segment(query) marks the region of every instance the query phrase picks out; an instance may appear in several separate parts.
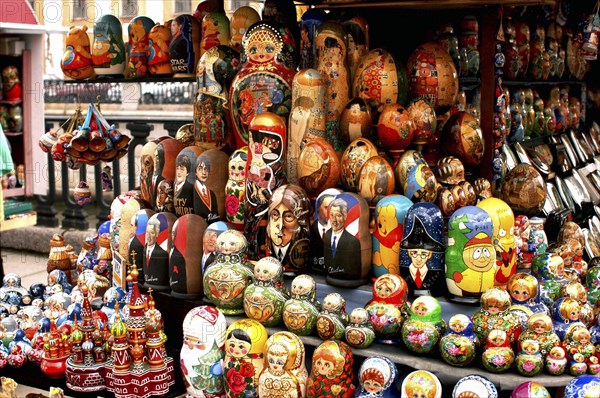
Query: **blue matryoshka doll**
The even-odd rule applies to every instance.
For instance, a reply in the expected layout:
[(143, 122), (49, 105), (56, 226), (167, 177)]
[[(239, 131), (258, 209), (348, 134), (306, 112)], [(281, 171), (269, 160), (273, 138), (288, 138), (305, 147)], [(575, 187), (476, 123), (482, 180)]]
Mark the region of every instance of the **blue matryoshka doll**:
[(583, 375), (574, 378), (569, 382), (565, 388), (564, 394), (564, 398), (589, 398), (596, 397), (600, 396), (600, 377), (596, 376), (588, 375)]
[(314, 41), (317, 28), (328, 18), (324, 10), (311, 8), (302, 15), (300, 22), (300, 69), (309, 68), (314, 68), (315, 58), (315, 50)]
[(552, 320), (554, 327), (554, 331), (563, 342), (569, 329), (577, 325), (585, 327), (585, 325), (580, 320), (580, 305), (575, 299), (562, 297), (555, 301), (552, 307)]
[(538, 280), (540, 292), (541, 301), (549, 307), (553, 306), (553, 302), (559, 297), (561, 286), (566, 285), (569, 281), (565, 275), (564, 265), (564, 261), (561, 256), (556, 253), (550, 252), (543, 253), (534, 255), (532, 263), (532, 275)]
[(409, 287), (409, 294), (413, 296), (430, 295), (441, 296), (445, 293), (444, 282), (444, 264), (443, 223), (443, 219), (440, 209), (431, 203), (417, 203), (410, 208), (406, 214), (404, 225), (404, 234), (400, 249), (400, 274), (406, 281)]
[(397, 397), (396, 385), (396, 381), (398, 374), (395, 364), (388, 358), (380, 355), (376, 355), (368, 358), (362, 363), (359, 372), (359, 380), (361, 388), (355, 397), (360, 398), (390, 398)]
[(474, 326), (470, 318), (463, 314), (455, 314), (450, 319), (448, 323), (448, 331), (440, 340), (439, 345), (439, 349), (443, 360), (447, 363), (454, 366), (467, 366), (474, 358), (480, 342), (474, 332)]

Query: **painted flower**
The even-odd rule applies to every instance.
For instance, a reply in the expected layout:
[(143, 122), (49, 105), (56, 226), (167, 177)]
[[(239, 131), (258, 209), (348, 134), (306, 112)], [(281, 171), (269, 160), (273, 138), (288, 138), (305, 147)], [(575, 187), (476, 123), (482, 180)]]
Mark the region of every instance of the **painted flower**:
[(500, 355), (498, 355), (493, 358), (492, 363), (496, 366), (500, 367), (506, 364), (506, 361), (504, 357)]
[(239, 373), (236, 369), (230, 368), (227, 372), (226, 377), (229, 389), (236, 395), (241, 394), (244, 390), (246, 388), (247, 384), (243, 375)]
[(226, 198), (225, 204), (227, 213), (230, 214), (236, 214), (239, 208), (239, 203), (238, 198), (232, 195), (227, 195)]
[(458, 356), (460, 352), (460, 349), (455, 345), (452, 346), (448, 348), (448, 353), (453, 356)]
[(536, 364), (532, 361), (530, 360), (526, 360), (523, 364), (522, 366), (523, 368), (526, 372), (530, 372), (534, 370), (536, 368)]
[(243, 362), (241, 365), (240, 370), (240, 374), (244, 377), (253, 377), (255, 373), (255, 371), (254, 367), (251, 363), (247, 362)]

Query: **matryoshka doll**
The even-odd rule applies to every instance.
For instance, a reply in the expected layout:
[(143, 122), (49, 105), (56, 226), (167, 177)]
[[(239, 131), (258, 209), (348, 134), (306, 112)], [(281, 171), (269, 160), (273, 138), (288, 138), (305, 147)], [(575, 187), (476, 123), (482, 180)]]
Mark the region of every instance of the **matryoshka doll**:
[(313, 271), (320, 274), (325, 274), (326, 271), (324, 259), (324, 252), (323, 241), (325, 237), (325, 234), (331, 227), (329, 216), (329, 205), (338, 194), (342, 193), (342, 191), (336, 188), (329, 188), (320, 193), (315, 200), (315, 204), (314, 219), (311, 225), (310, 263)]
[(354, 397), (354, 374), (352, 369), (354, 360), (352, 352), (350, 348), (346, 343), (336, 340), (328, 340), (319, 345), (315, 350), (313, 354), (311, 371), (307, 386), (307, 398), (327, 397), (328, 398), (338, 397), (343, 398), (349, 398)]
[(489, 371), (495, 373), (502, 373), (508, 371), (512, 365), (515, 359), (515, 355), (513, 350), (511, 347), (511, 337), (505, 330), (499, 329), (490, 329), (486, 339), (486, 343), (482, 355), (482, 362), (484, 367)]
[(232, 16), (229, 26), (230, 30), (230, 37), (229, 46), (239, 52), (242, 50), (242, 40), (249, 27), (255, 23), (260, 21), (260, 16), (256, 10), (249, 6), (243, 6), (236, 9)]
[(588, 271), (586, 275), (586, 284), (588, 300), (592, 306), (598, 307), (598, 298), (600, 295), (600, 266), (592, 266)]
[(229, 176), (225, 190), (225, 208), (227, 221), (233, 225), (238, 230), (242, 231), (244, 227), (245, 203), (245, 195), (246, 183), (245, 179), (246, 173), (246, 168), (248, 157), (248, 148), (245, 146), (234, 151), (229, 160)]
[(254, 266), (254, 282), (247, 287), (244, 291), (243, 305), (246, 315), (251, 319), (258, 321), (266, 327), (276, 326), (280, 324), (282, 320), (284, 305), (288, 299), (288, 295), (277, 285), (282, 282), (283, 276), (283, 268), (280, 262), (274, 257), (264, 257), (257, 262)]
[(348, 65), (350, 72), (350, 82), (354, 82), (355, 73), (359, 64), (363, 58), (370, 50), (370, 34), (368, 21), (360, 16), (355, 16), (350, 19), (343, 22), (343, 24), (348, 34)]
[(377, 130), (377, 135), (382, 144), (394, 159), (394, 163), (396, 163), (405, 149), (412, 141), (414, 134), (414, 128), (408, 111), (401, 104), (392, 103), (384, 106), (378, 119)]
[(576, 324), (568, 329), (562, 345), (565, 350), (570, 361), (569, 372), (574, 376), (578, 376), (587, 373), (597, 375), (600, 371), (600, 366), (598, 357), (596, 355), (596, 348), (591, 341), (591, 335), (589, 331), (584, 325)]
[(259, 376), (258, 383), (257, 396), (268, 397), (280, 397), (284, 398), (293, 397), (306, 397), (306, 385), (308, 377), (308, 373), (305, 366), (305, 350), (304, 345), (300, 338), (296, 335), (286, 331), (278, 332), (269, 337), (266, 344), (266, 363), (262, 371)]
[(149, 43), (149, 32), (155, 24), (152, 19), (145, 16), (137, 16), (131, 20), (128, 29), (128, 35), (129, 39), (128, 46), (128, 71), (129, 77), (136, 78), (146, 77), (149, 74), (148, 69)]
[(392, 274), (384, 274), (376, 279), (373, 286), (373, 298), (365, 305), (365, 309), (369, 312), (371, 321), (374, 327), (377, 341), (386, 344), (395, 344), (399, 342), (400, 338), (401, 325), (404, 319), (403, 311), (403, 307), (407, 302), (408, 290), (408, 286), (402, 277)]
[(143, 284), (145, 280), (144, 269), (144, 260), (145, 252), (144, 248), (146, 240), (147, 221), (156, 213), (150, 209), (141, 209), (132, 217), (131, 222), (134, 232), (128, 244), (129, 252), (128, 263), (136, 266), (138, 273), (138, 282)]
[(557, 345), (550, 349), (550, 352), (546, 355), (545, 360), (545, 369), (549, 374), (554, 375), (559, 375), (563, 374), (566, 370), (568, 359), (567, 361), (565, 349), (559, 345)]
[(225, 188), (228, 177), (228, 163), (229, 157), (223, 151), (215, 149), (210, 149), (197, 156), (194, 168), (195, 180), (193, 192), (193, 199), (194, 213), (206, 219), (209, 224), (221, 219), (225, 219)]
[(519, 342), (518, 346), (520, 347), (525, 340), (533, 340), (539, 342), (539, 350), (541, 354), (545, 356), (549, 354), (552, 348), (560, 345), (560, 340), (557, 334), (553, 330), (553, 326), (551, 318), (545, 314), (540, 313), (531, 315), (527, 322), (527, 330), (522, 333), (519, 337)]
[(226, 380), (225, 387), (226, 398), (244, 398), (249, 396), (258, 397), (258, 385), (259, 377), (265, 366), (266, 346), (268, 335), (267, 331), (264, 326), (257, 321), (249, 319), (241, 319), (233, 322), (227, 329), (225, 345), (225, 353), (223, 375)]
[(171, 250), (173, 242), (172, 237), (172, 229), (177, 217), (171, 213), (162, 212), (154, 215), (147, 221), (146, 235), (146, 239), (143, 262), (144, 266), (144, 276), (145, 280), (144, 285), (145, 288), (151, 288), (157, 291), (166, 291), (170, 290), (169, 277), (169, 254)]
[(468, 15), (461, 20), (460, 25), (459, 41), (461, 57), (461, 61), (463, 62), (463, 66), (461, 69), (462, 76), (467, 76), (472, 77), (477, 76), (479, 69), (480, 59), (478, 47), (479, 45), (479, 26), (476, 17)]
[(310, 8), (301, 16), (300, 23), (300, 42), (299, 46), (300, 50), (300, 68), (302, 69), (315, 67), (315, 40), (317, 28), (327, 19), (327, 14), (321, 9)]
[(577, 282), (570, 282), (560, 287), (560, 297), (569, 297), (575, 299), (579, 303), (580, 307), (580, 319), (588, 328), (592, 326), (594, 322), (595, 318), (594, 314), (594, 310), (588, 301), (587, 297), (587, 293), (585, 287), (581, 283)]
[(447, 330), (446, 322), (441, 317), (442, 308), (439, 302), (436, 298), (429, 296), (422, 296), (415, 299), (412, 304), (409, 313), (409, 318), (403, 323), (401, 332), (403, 341), (409, 350), (418, 354), (427, 354), (435, 350), (440, 338)]
[(409, 287), (410, 296), (434, 295), (439, 296), (444, 295), (444, 265), (443, 222), (442, 214), (438, 207), (430, 203), (416, 203), (407, 211), (404, 223), (404, 233), (400, 249), (400, 274), (406, 281)]
[(340, 178), (340, 161), (332, 146), (323, 138), (316, 137), (306, 143), (300, 153), (297, 166), (297, 175), (298, 183), (307, 193), (312, 200), (322, 192), (326, 190), (337, 186)]
[(154, 153), (154, 171), (151, 182), (152, 196), (152, 204), (156, 203), (159, 183), (164, 180), (175, 181), (176, 169), (176, 157), (183, 148), (183, 144), (179, 141), (173, 138), (166, 138), (157, 144)]
[(368, 138), (371, 134), (373, 119), (370, 107), (368, 103), (363, 98), (355, 97), (348, 102), (340, 117), (340, 138), (346, 145), (358, 138), (364, 137)]
[(148, 66), (150, 75), (155, 76), (168, 76), (172, 74), (172, 70), (170, 54), (170, 49), (171, 33), (170, 28), (166, 23), (162, 25), (160, 23), (156, 23), (149, 32), (149, 39)]
[(530, 225), (529, 218), (525, 215), (519, 215), (515, 217), (514, 233), (516, 249), (517, 253), (517, 268), (530, 268), (533, 254), (528, 251), (528, 242), (530, 230)]
[(389, 358), (379, 355), (375, 355), (364, 360), (359, 370), (358, 377), (361, 388), (357, 393), (356, 398), (392, 398), (397, 396), (396, 385), (398, 374), (396, 366)]
[(200, 55), (201, 56), (212, 48), (221, 45), (228, 45), (230, 42), (230, 22), (225, 13), (215, 12), (209, 12), (204, 17), (202, 21), (201, 30)]
[[(362, 167), (367, 160), (374, 156), (378, 156), (378, 151), (374, 144), (369, 140), (365, 138), (358, 138), (349, 145), (344, 152), (341, 159), (341, 166), (340, 175), (342, 183), (346, 190), (354, 192), (358, 191), (360, 172)], [(401, 182), (405, 180), (397, 180)]]
[(170, 137), (167, 136), (147, 142), (142, 148), (140, 159), (140, 196), (148, 203), (155, 203), (155, 199), (153, 189), (154, 181), (154, 171), (156, 167), (156, 148), (158, 143), (163, 140)]
[(442, 359), (447, 363), (454, 366), (466, 366), (474, 359), (476, 351), (479, 346), (479, 341), (474, 332), (473, 324), (470, 318), (463, 314), (455, 314), (449, 320), (448, 325), (449, 331), (440, 339), (439, 348)]
[(129, 198), (123, 205), (120, 215), (112, 214), (111, 216), (115, 222), (114, 227), (119, 230), (119, 235), (112, 237), (118, 242), (111, 242), (118, 245), (115, 246), (122, 258), (126, 259), (129, 258), (129, 243), (131, 238), (135, 233), (135, 228), (131, 221), (138, 211), (149, 207), (147, 203), (141, 199), (133, 198)]
[(475, 374), (471, 374), (461, 378), (455, 384), (451, 397), (454, 398), (474, 397), (485, 398), (498, 398), (498, 392), (494, 384), (487, 378), (483, 376)]
[[(66, 38), (66, 46), (61, 63), (61, 68), (66, 77), (77, 80), (90, 78), (94, 76), (94, 70), (89, 38), (87, 34), (88, 27), (85, 25), (81, 27), (71, 27)], [(8, 95), (6, 88), (4, 93)], [(13, 97), (12, 94), (6, 98)], [(20, 87), (20, 85), (14, 87)]]
[(421, 150), (422, 150), (423, 146), (427, 144), (430, 138), (437, 130), (437, 120), (435, 111), (432, 105), (427, 101), (417, 97), (410, 102), (407, 108), (414, 132), (412, 144)]
[(561, 286), (569, 282), (565, 275), (564, 268), (564, 262), (561, 256), (556, 253), (546, 252), (546, 253), (535, 255), (532, 264), (532, 274), (539, 282), (541, 300), (550, 308), (553, 304), (553, 303), (559, 296)]
[(169, 269), (171, 293), (173, 297), (193, 299), (197, 299), (201, 298), (203, 293), (202, 278), (203, 266), (202, 268), (203, 250), (203, 246), (198, 243), (198, 237), (204, 235), (207, 227), (206, 221), (200, 216), (193, 214), (187, 214), (178, 218), (174, 224), (172, 233), (173, 237), (173, 244), (169, 256)]
[(544, 366), (544, 355), (541, 353), (540, 342), (533, 339), (520, 340), (520, 345), (521, 349), (516, 357), (516, 366), (519, 373), (525, 376), (536, 376), (541, 372)]
[(310, 335), (314, 330), (321, 307), (316, 298), (316, 282), (311, 276), (304, 274), (294, 278), (291, 287), (291, 298), (284, 304), (283, 319), (287, 329), (292, 332), (298, 335)]
[(126, 53), (123, 38), (121, 23), (118, 18), (113, 15), (107, 14), (100, 17), (94, 24), (94, 41), (92, 51), (92, 59), (94, 66), (94, 70), (97, 76), (124, 76)]
[(364, 308), (358, 307), (353, 309), (349, 316), (349, 322), (345, 329), (344, 337), (346, 342), (352, 347), (359, 348), (366, 348), (371, 345), (375, 338), (375, 334), (373, 326), (370, 319), (370, 313)]
[(515, 24), (516, 31), (515, 38), (518, 52), (520, 69), (519, 67), (519, 76), (523, 77), (526, 76), (528, 71), (531, 51), (530, 42), (531, 37), (529, 25), (526, 21), (517, 21)]
[(421, 397), (432, 398), (442, 398), (442, 385), (438, 378), (433, 373), (423, 370), (417, 370), (407, 375), (403, 381), (401, 387), (401, 398)]
[(188, 214), (194, 214), (194, 186), (196, 179), (195, 167), (197, 158), (204, 151), (196, 146), (187, 147), (180, 151), (175, 160), (174, 199), (174, 204), (175, 214), (179, 217)]
[(528, 71), (531, 77), (536, 80), (545, 80), (548, 78), (549, 68), (549, 56), (546, 50), (545, 35), (545, 29), (541, 24), (537, 24), (531, 38), (531, 52)]
[[(284, 43), (281, 34), (273, 25), (265, 22), (258, 22), (250, 27), (244, 36), (242, 59), (248, 59), (236, 75), (232, 82), (229, 96), (231, 116), (237, 148), (250, 144), (249, 130), (252, 130), (251, 123), (256, 115), (266, 112), (274, 113), (287, 121), (292, 105), (291, 101), (292, 95), (291, 88), (294, 71), (285, 66), (282, 61)], [(282, 147), (285, 143), (285, 139), (281, 143)]]
[(218, 221), (211, 224), (206, 228), (202, 237), (202, 273), (216, 260), (217, 252), (217, 240), (220, 235), (227, 230), (232, 229), (231, 225), (222, 221)]
[(182, 373), (186, 381), (188, 396), (195, 398), (210, 396), (220, 397), (224, 395), (223, 360), (225, 356), (224, 348), (226, 336), (227, 325), (225, 317), (217, 308), (210, 306), (198, 306), (189, 311), (183, 321), (183, 345), (180, 352)]
[(513, 316), (509, 310), (510, 304), (510, 295), (503, 289), (497, 287), (493, 287), (486, 290), (481, 296), (481, 310), (474, 313), (472, 319), (475, 328), (474, 331), (481, 342), (487, 341), (488, 335), (492, 329), (500, 330), (505, 332), (509, 342), (518, 337), (521, 331), (521, 326), (519, 320)]
[(534, 313), (540, 313), (549, 315), (550, 311), (544, 303), (540, 302), (539, 295), (539, 284), (536, 278), (530, 274), (522, 273), (517, 273), (510, 278), (506, 287), (511, 297), (511, 301), (512, 305), (522, 305), (527, 307)]
[(566, 333), (576, 325), (586, 326), (580, 321), (580, 305), (576, 300), (568, 297), (566, 298), (563, 297), (556, 300), (552, 307), (552, 318), (554, 330), (561, 340), (565, 341)]
[(155, 209), (159, 212), (167, 212), (175, 214), (173, 194), (174, 192), (174, 182), (171, 180), (162, 180), (159, 184), (157, 188), (157, 193), (156, 198)]
[(348, 322), (348, 316), (345, 311), (346, 300), (338, 293), (330, 293), (323, 298), (323, 308), (317, 319), (316, 329), (319, 336), (322, 340), (337, 339), (339, 340), (343, 338), (345, 333), (345, 328)]
[(200, 24), (192, 15), (186, 14), (176, 16), (171, 23), (171, 39), (169, 47), (169, 52), (172, 70), (176, 78), (190, 77), (194, 76), (196, 66), (200, 57), (200, 37), (201, 31)]

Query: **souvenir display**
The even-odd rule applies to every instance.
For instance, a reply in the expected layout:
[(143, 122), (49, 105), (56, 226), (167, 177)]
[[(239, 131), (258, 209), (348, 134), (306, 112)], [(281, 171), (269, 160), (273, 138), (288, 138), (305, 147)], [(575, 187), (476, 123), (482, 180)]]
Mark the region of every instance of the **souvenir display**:
[(402, 383), (401, 390), (401, 398), (408, 398), (417, 396), (421, 397), (442, 398), (442, 388), (441, 383), (437, 377), (433, 373), (423, 370), (418, 370), (412, 372), (406, 376)]
[(515, 360), (515, 355), (513, 350), (511, 347), (511, 338), (504, 329), (491, 329), (487, 335), (485, 345), (482, 354), (482, 362), (484, 367), (489, 371), (495, 373), (502, 373), (508, 371)]
[(443, 220), (441, 212), (435, 205), (428, 203), (417, 203), (408, 209), (404, 223), (404, 232), (400, 248), (400, 274), (407, 282), (411, 296), (433, 295), (439, 296), (444, 294), (444, 267), (443, 263), (444, 247), (442, 234), (443, 228)]
[(202, 239), (202, 252), (201, 257), (202, 273), (216, 260), (217, 254), (217, 239), (221, 234), (227, 230), (232, 229), (230, 224), (221, 221), (217, 221), (209, 225), (205, 230)]
[(442, 308), (439, 302), (436, 298), (428, 296), (423, 296), (413, 300), (409, 313), (409, 317), (403, 322), (401, 332), (403, 341), (409, 350), (418, 354), (428, 354), (435, 350), (440, 338), (447, 330), (446, 322), (441, 317)]
[(200, 45), (201, 27), (199, 22), (192, 16), (185, 13), (174, 18), (171, 23), (171, 38), (169, 46), (169, 54), (174, 78), (193, 77), (194, 75), (196, 66), (200, 57)]
[(247, 286), (244, 291), (243, 303), (244, 311), (249, 318), (257, 321), (267, 327), (277, 326), (282, 322), (284, 305), (289, 298), (287, 292), (278, 286), (283, 281), (283, 268), (281, 262), (273, 257), (264, 257), (257, 262), (254, 266), (254, 282)]
[(230, 22), (225, 13), (215, 12), (209, 12), (203, 17), (201, 26), (200, 57), (212, 48), (221, 45), (228, 45), (231, 39), (230, 34)]
[(172, 228), (177, 219), (175, 215), (171, 213), (157, 213), (147, 221), (146, 238), (143, 261), (144, 273), (144, 287), (153, 289), (159, 291), (167, 291), (170, 289), (169, 278), (169, 254), (172, 248), (173, 243)]
[(394, 177), (394, 173), (392, 168), (385, 158), (378, 156), (373, 156), (365, 162), (359, 173), (359, 179), (358, 192), (367, 202), (370, 208), (374, 208), (377, 203), (384, 197), (393, 193), (395, 185)]
[(255, 23), (260, 21), (260, 16), (255, 9), (249, 6), (243, 6), (236, 9), (231, 18), (231, 21), (229, 25), (230, 31), (230, 37), (229, 46), (239, 52), (242, 50), (242, 40), (249, 27)]
[(128, 76), (134, 78), (141, 78), (146, 77), (149, 73), (149, 69), (148, 60), (150, 51), (149, 42), (149, 33), (155, 24), (153, 20), (145, 16), (137, 16), (129, 22), (128, 33), (129, 38), (128, 45)]
[[(94, 68), (90, 46), (90, 41), (87, 32), (88, 27), (85, 25), (81, 27), (72, 26), (67, 34), (65, 43), (66, 47), (61, 62), (61, 68), (66, 77), (71, 79), (80, 80), (94, 77)], [(14, 90), (8, 94), (8, 89), (2, 88), (8, 100), (14, 100), (21, 99), (19, 79), (16, 79), (17, 84), (11, 84), (8, 86)], [(3, 69), (2, 73), (3, 77), (3, 82), (6, 83), (6, 76), (13, 74), (18, 76), (17, 67), (10, 66)]]
[(573, 378), (566, 386), (564, 393), (564, 398), (591, 398), (600, 394), (600, 377), (588, 375), (584, 375)]
[(320, 137), (315, 137), (305, 144), (299, 155), (297, 166), (297, 174), (298, 184), (306, 191), (310, 198), (314, 198), (324, 191), (337, 186), (340, 178), (340, 161), (332, 146), (324, 139)]
[(440, 340), (439, 345), (439, 350), (443, 360), (447, 363), (454, 366), (466, 366), (471, 363), (479, 346), (479, 341), (474, 332), (474, 328), (473, 323), (470, 318), (463, 314), (455, 314), (450, 319), (448, 323), (448, 330)]
[(334, 339), (341, 340), (345, 334), (345, 329), (348, 322), (348, 316), (345, 311), (346, 300), (338, 293), (330, 293), (324, 297), (323, 301), (322, 310), (317, 319), (316, 329), (319, 336), (322, 340), (327, 340)]
[(323, 22), (327, 20), (327, 14), (321, 9), (310, 8), (301, 16), (300, 23), (300, 69), (311, 68), (315, 68), (315, 38), (317, 33), (317, 29)]
[(173, 72), (170, 55), (171, 30), (167, 23), (164, 24), (156, 23), (149, 32), (148, 37), (148, 66), (149, 74), (153, 76), (170, 76)]
[(534, 215), (539, 212), (542, 208), (546, 198), (546, 183), (538, 171), (532, 166), (524, 163), (520, 163), (507, 174), (501, 188), (501, 199), (505, 201), (515, 212), (523, 213), (527, 215)]
[(227, 222), (231, 223), (237, 230), (243, 230), (244, 226), (245, 205), (246, 171), (248, 156), (248, 148), (245, 146), (234, 151), (229, 160), (229, 176), (225, 190), (225, 209)]
[(169, 254), (169, 279), (171, 291), (171, 295), (174, 297), (194, 299), (195, 298), (201, 298), (203, 293), (202, 278), (203, 266), (202, 268), (203, 250), (203, 245), (197, 244), (197, 238), (205, 234), (207, 227), (206, 221), (200, 216), (193, 214), (187, 214), (178, 218), (173, 225), (172, 232), (172, 245)]
[(373, 285), (373, 298), (364, 306), (368, 312), (375, 331), (376, 338), (378, 342), (386, 344), (396, 344), (400, 341), (400, 337), (401, 326), (404, 319), (403, 308), (407, 302), (408, 292), (408, 286), (404, 279), (398, 275), (390, 274), (384, 274), (376, 279)]
[(122, 31), (121, 23), (118, 18), (113, 15), (107, 14), (97, 19), (94, 25), (94, 41), (92, 49), (92, 59), (96, 76), (124, 76), (126, 54)]
[(155, 204), (157, 199), (158, 187), (162, 180), (174, 181), (176, 174), (176, 162), (175, 160), (179, 153), (183, 148), (181, 142), (173, 138), (166, 138), (157, 144), (154, 153), (154, 170), (151, 182), (152, 196), (152, 200), (150, 203)]
[(398, 374), (396, 366), (390, 359), (384, 356), (374, 355), (364, 360), (359, 370), (358, 377), (361, 388), (357, 393), (356, 398), (369, 398), (374, 397), (391, 398), (397, 396), (396, 385)]
[(442, 140), (442, 145), (445, 149), (446, 153), (457, 157), (465, 164), (471, 166), (477, 166), (481, 163), (484, 153), (485, 144), (481, 129), (478, 120), (470, 114), (466, 112), (457, 112), (447, 120), (443, 127)]
[(257, 396), (259, 377), (265, 366), (266, 345), (268, 337), (268, 333), (264, 326), (255, 320), (245, 319), (241, 319), (235, 321), (228, 326), (226, 334), (224, 366), (223, 371), (225, 391), (227, 398), (240, 398), (250, 396)]
[(354, 397), (354, 388), (353, 355), (351, 350), (346, 343), (336, 340), (328, 340), (316, 347), (313, 354), (311, 371), (307, 385), (307, 398), (328, 397), (338, 397), (347, 398)]
[(551, 398), (551, 396), (547, 389), (539, 383), (535, 382), (526, 382), (518, 385), (513, 391), (510, 398)]
[[(493, 287), (486, 290), (481, 296), (481, 310), (473, 314), (472, 318), (475, 333), (481, 342), (488, 341), (488, 335), (492, 329), (503, 332), (505, 334), (496, 337), (506, 340), (508, 345), (516, 337), (520, 334), (521, 328), (520, 322), (509, 312), (510, 302), (510, 295), (503, 289), (497, 287)], [(493, 342), (490, 347), (494, 347)]]
[(364, 308), (358, 307), (353, 309), (349, 316), (349, 322), (345, 329), (344, 337), (346, 342), (352, 347), (359, 348), (366, 348), (371, 345), (375, 338), (375, 334), (373, 325), (370, 319), (370, 313)]
[(596, 348), (591, 341), (591, 335), (588, 329), (583, 324), (575, 324), (567, 330), (562, 346), (565, 350), (570, 361), (569, 368), (571, 375), (576, 376), (582, 375), (587, 373), (597, 375), (600, 371), (600, 366), (599, 361), (596, 355)]
[[(340, 138), (343, 142), (346, 145), (360, 137), (368, 138), (371, 134), (373, 117), (372, 117), (370, 105), (362, 98), (358, 97), (355, 97), (348, 102), (340, 117)], [(390, 121), (388, 117), (388, 122)]]
[(298, 335), (309, 335), (314, 331), (321, 306), (316, 297), (316, 283), (311, 276), (304, 274), (294, 278), (291, 285), (291, 298), (284, 303), (283, 320), (287, 329), (292, 332)]
[(473, 374), (464, 377), (458, 380), (453, 389), (452, 398), (459, 398), (471, 396), (476, 396), (480, 398), (498, 398), (498, 392), (494, 384), (490, 380), (483, 376)]
[(196, 398), (204, 397), (208, 395), (215, 396), (223, 396), (224, 392), (223, 365), (225, 343), (227, 326), (225, 317), (217, 308), (210, 306), (198, 306), (189, 311), (184, 319), (182, 327), (183, 331), (183, 344), (180, 352), (182, 373), (186, 381), (188, 396)]
[[(360, 171), (362, 167), (368, 159), (378, 155), (378, 150), (372, 142), (365, 138), (358, 138), (349, 145), (344, 152), (341, 158), (341, 168), (340, 175), (342, 183), (346, 190), (353, 192), (358, 191)], [(406, 180), (397, 180), (401, 182)]]
[(194, 167), (195, 173), (195, 182), (193, 186), (193, 199), (194, 213), (206, 219), (209, 224), (216, 221), (225, 219), (225, 188), (228, 177), (228, 156), (222, 151), (215, 149), (211, 149), (204, 152), (197, 157)]
[(203, 150), (195, 146), (190, 146), (182, 149), (178, 154), (175, 160), (174, 194), (173, 192), (175, 214), (179, 217), (188, 214), (194, 214), (194, 185), (196, 180), (194, 167), (195, 167), (197, 158), (202, 154)]

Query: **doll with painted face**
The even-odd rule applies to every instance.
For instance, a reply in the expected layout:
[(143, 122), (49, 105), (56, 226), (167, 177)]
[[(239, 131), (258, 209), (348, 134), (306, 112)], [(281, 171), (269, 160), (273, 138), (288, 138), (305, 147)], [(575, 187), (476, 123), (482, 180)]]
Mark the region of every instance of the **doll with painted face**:
[(369, 312), (375, 331), (377, 341), (387, 344), (395, 344), (399, 342), (400, 338), (400, 327), (404, 319), (403, 312), (403, 307), (407, 302), (408, 290), (408, 286), (402, 277), (392, 274), (385, 274), (377, 278), (373, 286), (373, 298), (365, 305), (365, 309)]
[(474, 327), (470, 318), (463, 314), (455, 314), (450, 319), (448, 323), (449, 331), (440, 339), (439, 348), (443, 360), (447, 363), (454, 366), (466, 366), (474, 359), (476, 351), (479, 346), (479, 341), (474, 332)]
[(407, 375), (401, 386), (401, 398), (421, 397), (430, 398), (442, 398), (442, 386), (438, 378), (433, 373), (423, 370), (417, 370)]
[(540, 295), (541, 299), (548, 307), (552, 306), (555, 300), (559, 298), (559, 295), (561, 286), (567, 284), (569, 281), (565, 275), (564, 262), (561, 256), (556, 253), (546, 252), (539, 255), (534, 256), (532, 264), (532, 274), (539, 281)]
[(518, 345), (520, 348), (525, 340), (536, 341), (539, 343), (539, 351), (544, 356), (548, 355), (553, 348), (560, 345), (560, 339), (557, 334), (553, 330), (553, 324), (549, 315), (539, 313), (531, 316), (527, 322), (527, 329), (519, 336)]
[(481, 297), (481, 310), (473, 314), (472, 319), (475, 329), (475, 333), (481, 341), (487, 341), (487, 336), (493, 328), (504, 331), (510, 341), (519, 335), (521, 331), (519, 320), (512, 315), (509, 310), (510, 304), (510, 295), (504, 290), (500, 288), (489, 288)]
[(565, 349), (559, 345), (552, 348), (546, 356), (545, 361), (545, 368), (548, 373), (554, 375), (560, 375), (564, 373), (567, 367), (568, 360), (567, 359)]
[(330, 293), (323, 299), (323, 309), (317, 319), (317, 324), (316, 326), (319, 337), (324, 340), (335, 339), (342, 339), (344, 335), (346, 326), (348, 322), (348, 316), (345, 311), (346, 300), (338, 293)]
[(534, 313), (542, 313), (548, 315), (550, 312), (546, 305), (540, 301), (538, 293), (538, 281), (532, 275), (524, 273), (517, 273), (510, 278), (507, 285), (507, 290), (511, 297), (511, 301), (512, 305), (523, 305), (530, 309)]
[(567, 332), (562, 345), (565, 350), (570, 361), (570, 373), (574, 376), (578, 376), (587, 373), (597, 375), (600, 371), (600, 366), (598, 357), (596, 355), (596, 348), (591, 341), (591, 335), (588, 329), (583, 325), (578, 324), (570, 328)]
[(423, 296), (414, 300), (410, 309), (409, 318), (403, 323), (401, 332), (403, 341), (408, 349), (418, 354), (426, 354), (431, 352), (435, 349), (440, 338), (447, 330), (447, 326), (441, 315), (441, 306), (438, 300), (432, 297)]
[(572, 298), (576, 300), (580, 306), (580, 319), (588, 328), (592, 326), (594, 322), (595, 318), (594, 314), (594, 310), (588, 301), (587, 297), (587, 293), (584, 286), (578, 282), (569, 282), (568, 284), (561, 286), (560, 293), (559, 293), (561, 297), (568, 297)]
[(486, 337), (486, 344), (482, 356), (482, 363), (487, 370), (494, 373), (502, 373), (508, 371), (512, 365), (515, 359), (515, 355), (510, 343), (511, 343), (511, 338), (503, 329), (492, 329)]
[(566, 298), (560, 298), (553, 303), (552, 310), (552, 319), (555, 331), (561, 340), (564, 340), (567, 332), (573, 327), (577, 325), (585, 326), (580, 320), (580, 304), (574, 299), (568, 297)]
[(331, 398), (335, 397), (348, 398), (354, 397), (354, 374), (352, 370), (353, 362), (353, 355), (351, 349), (345, 343), (335, 340), (329, 340), (324, 342), (315, 349), (312, 360), (312, 368), (307, 387), (307, 397), (311, 398), (324, 397)]
[(284, 304), (283, 319), (287, 329), (298, 335), (309, 335), (314, 331), (321, 306), (316, 297), (316, 282), (311, 276), (304, 274), (294, 278), (291, 287), (291, 298)]
[(349, 322), (345, 329), (345, 333), (344, 336), (346, 341), (351, 347), (360, 348), (365, 348), (371, 345), (375, 338), (375, 334), (373, 326), (370, 320), (370, 316), (367, 310), (361, 307), (354, 308), (349, 316)]
[(361, 365), (358, 376), (361, 388), (356, 397), (359, 398), (390, 398), (398, 396), (395, 388), (395, 384), (398, 374), (395, 364), (389, 358), (378, 355), (367, 358)]
[(236, 150), (231, 156), (229, 162), (229, 176), (226, 187), (225, 194), (225, 208), (227, 221), (233, 225), (238, 230), (243, 230), (244, 226), (245, 200), (245, 185), (246, 165), (248, 158), (248, 149), (246, 146)]
[(525, 376), (536, 376), (541, 372), (544, 366), (544, 359), (542, 354), (540, 351), (540, 343), (536, 340), (531, 339), (521, 340), (521, 349), (516, 358), (516, 365), (519, 373)]
[(254, 283), (250, 284), (244, 291), (244, 308), (246, 315), (250, 318), (258, 321), (267, 327), (276, 326), (282, 322), (284, 304), (289, 298), (286, 292), (276, 285), (282, 282), (283, 276), (283, 269), (281, 264), (275, 257), (265, 257), (258, 261), (254, 267)]

